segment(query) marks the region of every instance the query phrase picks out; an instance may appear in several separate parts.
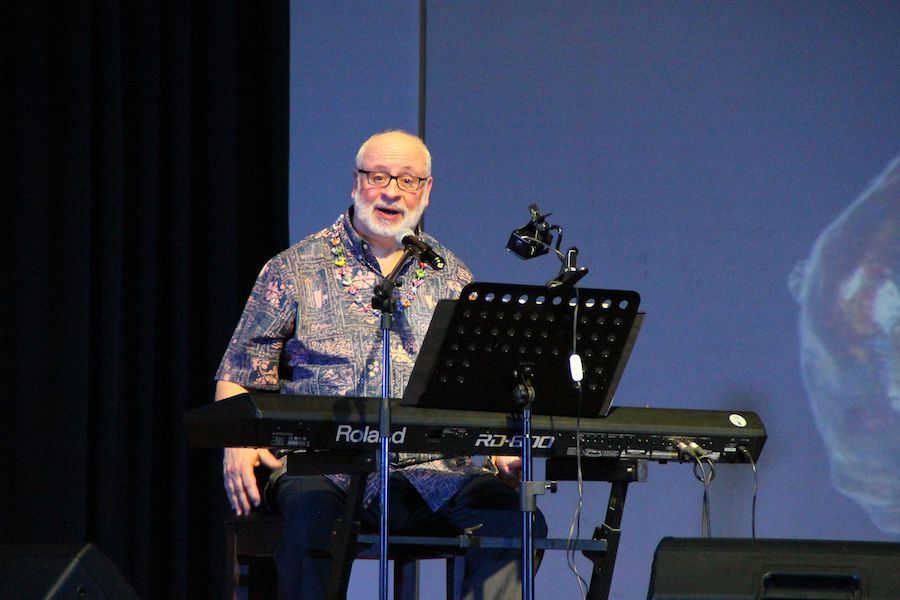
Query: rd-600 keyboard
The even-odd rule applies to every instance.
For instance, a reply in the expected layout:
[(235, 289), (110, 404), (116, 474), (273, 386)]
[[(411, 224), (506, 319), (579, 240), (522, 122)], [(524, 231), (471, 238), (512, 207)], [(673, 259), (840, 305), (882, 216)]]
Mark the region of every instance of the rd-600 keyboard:
[[(556, 417), (537, 415), (532, 418), (532, 444), (534, 456), (576, 456), (576, 430), (581, 432), (581, 456), (590, 457), (649, 459), (658, 461), (681, 460), (700, 454), (721, 462), (746, 462), (758, 458), (767, 437), (763, 424), (754, 412), (657, 408), (613, 407), (605, 418)], [(378, 427), (379, 399), (373, 398), (280, 395), (270, 392), (239, 395), (189, 411), (186, 420), (191, 445), (198, 447), (268, 447), (286, 450), (351, 450), (377, 447), (379, 439)], [(395, 400), (392, 410), (391, 450), (402, 452), (438, 452), (446, 454), (514, 454), (521, 450), (522, 438), (519, 418), (502, 413), (418, 408), (399, 405)]]

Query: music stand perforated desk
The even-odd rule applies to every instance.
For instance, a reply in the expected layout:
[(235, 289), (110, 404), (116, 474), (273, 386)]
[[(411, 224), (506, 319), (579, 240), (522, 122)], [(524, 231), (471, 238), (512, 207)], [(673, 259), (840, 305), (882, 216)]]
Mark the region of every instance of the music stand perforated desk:
[[(638, 310), (641, 296), (635, 291), (592, 289), (552, 289), (536, 286), (475, 282), (465, 286), (458, 300), (441, 300), (438, 304), (403, 396), (403, 404), (429, 408), (442, 408), (508, 412), (516, 412), (513, 394), (518, 383), (516, 373), (526, 367), (531, 369), (535, 398), (531, 408), (535, 415), (606, 417), (644, 316)], [(584, 376), (579, 408), (579, 394), (569, 371), (569, 356), (573, 350), (573, 319), (577, 319), (575, 349), (582, 358)]]

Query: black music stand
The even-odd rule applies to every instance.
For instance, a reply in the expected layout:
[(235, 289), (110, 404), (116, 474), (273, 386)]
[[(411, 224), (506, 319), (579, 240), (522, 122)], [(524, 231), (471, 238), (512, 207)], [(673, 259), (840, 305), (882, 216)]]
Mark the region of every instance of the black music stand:
[[(643, 314), (638, 311), (641, 296), (633, 291), (565, 288), (474, 282), (462, 289), (459, 300), (442, 300), (438, 304), (403, 396), (403, 404), (431, 408), (466, 409), (499, 412), (518, 411), (511, 400), (518, 384), (515, 373), (526, 367), (531, 369), (535, 397), (532, 407), (533, 414), (593, 417), (606, 416), (642, 322)], [(577, 311), (576, 348), (582, 360), (584, 376), (580, 394), (570, 375), (569, 359), (573, 346), (573, 320)]]
[[(532, 481), (531, 414), (596, 417), (606, 416), (640, 326), (639, 293), (631, 291), (584, 289), (475, 282), (464, 287), (458, 301), (439, 301), (404, 394), (403, 403), (422, 407), (464, 409), (521, 414), (522, 482), (520, 488), (523, 517), (523, 599), (533, 598), (533, 514), (536, 510), (536, 497), (552, 487), (545, 482)], [(580, 357), (580, 365), (570, 366), (575, 353)]]

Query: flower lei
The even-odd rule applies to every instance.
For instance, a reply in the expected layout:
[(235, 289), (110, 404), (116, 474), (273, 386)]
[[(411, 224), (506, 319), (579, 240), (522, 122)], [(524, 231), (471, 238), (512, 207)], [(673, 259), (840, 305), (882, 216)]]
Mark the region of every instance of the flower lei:
[[(373, 310), (377, 315), (380, 311), (372, 309), (370, 296), (359, 292), (365, 289), (365, 269), (357, 269), (354, 273), (347, 264), (347, 252), (340, 238), (341, 221), (337, 221), (332, 227), (331, 244), (331, 252), (334, 257), (334, 263), (338, 268), (336, 272), (338, 281), (351, 297), (354, 307), (364, 311)], [(406, 285), (394, 289), (396, 311), (401, 312), (410, 306), (416, 295), (417, 288), (423, 284), (427, 275), (426, 264), (420, 261), (414, 272), (412, 281), (407, 281)]]

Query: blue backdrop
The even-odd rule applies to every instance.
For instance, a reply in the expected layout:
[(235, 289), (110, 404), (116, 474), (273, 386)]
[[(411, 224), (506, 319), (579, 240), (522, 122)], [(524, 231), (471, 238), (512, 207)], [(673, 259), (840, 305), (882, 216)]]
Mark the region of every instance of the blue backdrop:
[[(617, 405), (753, 410), (766, 422), (769, 439), (761, 459), (757, 533), (761, 537), (897, 540), (900, 535), (900, 492), (888, 487), (879, 498), (853, 498), (840, 492), (832, 481), (829, 457), (844, 461), (824, 410), (809, 401), (822, 388), (806, 387), (801, 365), (800, 315), (811, 312), (800, 261), (816, 266), (814, 244), (865, 191), (900, 151), (900, 11), (896, 2), (764, 3), (724, 2), (431, 2), (427, 3), (426, 139), (434, 158), (434, 186), (426, 227), (467, 262), (479, 280), (538, 284), (554, 276), (559, 265), (549, 257), (524, 263), (503, 249), (510, 231), (527, 221), (527, 204), (535, 202), (564, 228), (564, 245), (580, 247), (580, 263), (591, 268), (583, 286), (638, 290), (647, 319), (616, 397)], [(292, 6), (291, 233), (293, 241), (329, 224), (348, 205), (354, 156), (359, 143), (373, 131), (399, 127), (415, 132), (418, 118), (419, 2), (412, 0), (384, 2), (295, 2)], [(879, 235), (880, 244), (833, 260), (847, 275), (835, 293), (877, 335), (870, 350), (872, 385), (852, 398), (883, 451), (872, 460), (892, 481), (900, 480), (897, 424), (900, 405), (900, 305), (890, 285), (900, 283), (900, 194), (894, 185), (876, 213), (857, 223), (856, 239)], [(631, 486), (611, 598), (644, 598), (654, 549), (661, 536), (699, 536), (701, 488), (686, 465), (651, 465), (648, 482)], [(712, 529), (715, 536), (750, 536), (751, 469), (722, 465), (712, 486)], [(549, 553), (537, 579), (540, 598), (575, 598), (579, 591), (561, 553)], [(555, 536), (565, 536), (575, 504), (574, 485), (563, 485), (560, 494), (539, 500)], [(881, 267), (865, 302), (857, 305), (850, 282), (861, 252)], [(608, 486), (588, 483), (583, 529), (589, 533), (603, 517)], [(350, 598), (369, 598), (376, 565), (356, 565)], [(885, 514), (869, 517), (873, 502)], [(442, 598), (440, 588), (424, 596)], [(808, 334), (802, 347), (816, 345)]]

